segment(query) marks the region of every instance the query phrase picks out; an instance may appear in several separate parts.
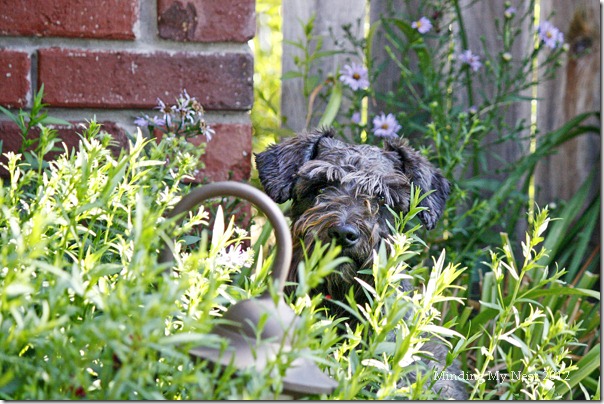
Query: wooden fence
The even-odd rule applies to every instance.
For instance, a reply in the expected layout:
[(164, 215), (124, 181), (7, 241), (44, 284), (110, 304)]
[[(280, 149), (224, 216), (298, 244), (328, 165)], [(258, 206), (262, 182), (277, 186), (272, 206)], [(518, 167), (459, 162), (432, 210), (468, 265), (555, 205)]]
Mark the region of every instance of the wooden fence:
[[(538, 133), (546, 133), (559, 127), (569, 119), (583, 112), (600, 110), (601, 95), (600, 56), (600, 3), (596, 0), (539, 0), (540, 19), (548, 19), (565, 34), (565, 42), (569, 44), (569, 50), (561, 61), (562, 65), (553, 80), (540, 84), (536, 91), (538, 96), (536, 122)], [(283, 0), (283, 72), (295, 70), (294, 57), (301, 56), (301, 51), (286, 41), (299, 42), (303, 35), (301, 24), (314, 15), (316, 19), (313, 34), (325, 37), (324, 49), (333, 49), (333, 43), (329, 40), (330, 32), (341, 35), (343, 23), (356, 27), (357, 21), (365, 21), (368, 11), (370, 24), (380, 18), (391, 7), (406, 14), (413, 20), (420, 18), (416, 7), (408, 7), (410, 1), (396, 0), (372, 0), (368, 6), (366, 0)], [(573, 196), (595, 166), (599, 179), (600, 153), (600, 135), (594, 134), (580, 137), (563, 145), (557, 154), (543, 160), (536, 170), (535, 184), (538, 191), (536, 201), (542, 206), (559, 198), (567, 199)], [(496, 49), (501, 46), (493, 22), (502, 15), (504, 0), (460, 0), (459, 4), (463, 13), (470, 49), (480, 49), (481, 36), (489, 48)], [(282, 110), (286, 126), (295, 131), (304, 130), (307, 107), (302, 96), (301, 79), (283, 80), (282, 101)], [(528, 101), (515, 104), (507, 113), (506, 121), (512, 125), (522, 119), (529, 120), (531, 116), (531, 105)], [(386, 91), (394, 84), (397, 71), (385, 71), (373, 85), (380, 92)], [(338, 69), (343, 63), (341, 54), (323, 59), (319, 68), (325, 72), (337, 74)], [(505, 144), (495, 151), (512, 161), (528, 149), (527, 144), (521, 147)], [(388, 57), (384, 50), (385, 39), (378, 30), (373, 43), (373, 56), (379, 61)], [(532, 33), (526, 32), (519, 39), (512, 53), (523, 52), (532, 45)], [(520, 0), (513, 2), (519, 14), (527, 9), (529, 2)], [(600, 192), (600, 181), (594, 181), (591, 192)], [(490, 90), (487, 85), (479, 88), (488, 94)], [(362, 26), (356, 33), (360, 37), (364, 34)], [(590, 123), (599, 126), (599, 122), (595, 120)]]

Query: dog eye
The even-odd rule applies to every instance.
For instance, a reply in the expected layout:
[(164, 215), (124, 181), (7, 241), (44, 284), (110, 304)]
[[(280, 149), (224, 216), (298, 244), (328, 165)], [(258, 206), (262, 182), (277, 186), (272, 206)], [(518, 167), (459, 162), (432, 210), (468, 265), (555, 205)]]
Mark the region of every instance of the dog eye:
[(338, 186), (338, 182), (332, 181), (320, 180), (322, 181), (318, 181), (313, 184), (313, 188), (316, 189), (316, 194), (321, 195), (319, 194), (323, 194), (331, 187)]
[(321, 195), (325, 193), (329, 185), (324, 183), (318, 188), (319, 189), (315, 192), (319, 195)]
[(386, 204), (386, 199), (384, 195), (379, 195), (378, 194), (377, 199), (378, 204), (382, 205)]

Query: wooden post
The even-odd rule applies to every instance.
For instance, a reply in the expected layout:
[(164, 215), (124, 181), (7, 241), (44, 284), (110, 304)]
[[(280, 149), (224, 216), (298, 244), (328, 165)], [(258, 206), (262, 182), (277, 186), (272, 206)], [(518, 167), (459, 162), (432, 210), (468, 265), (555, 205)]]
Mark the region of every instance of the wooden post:
[[(568, 120), (580, 113), (600, 110), (601, 91), (600, 62), (601, 58), (600, 37), (600, 3), (595, 0), (541, 0), (541, 21), (546, 20), (553, 10), (556, 14), (548, 20), (564, 33), (569, 50), (555, 78), (539, 87), (538, 92), (539, 97), (537, 118), (539, 132), (543, 134), (558, 128)], [(537, 169), (535, 182), (538, 189), (537, 200), (541, 206), (554, 201), (558, 198), (568, 199), (574, 195), (594, 167), (598, 168), (600, 159), (600, 138), (597, 134), (581, 136), (564, 144), (557, 154), (544, 159)], [(593, 194), (600, 191), (599, 171), (598, 176), (592, 187)], [(590, 123), (599, 126), (599, 122), (594, 119)]]
[[(290, 44), (286, 41), (301, 43), (304, 37), (303, 24), (307, 23), (314, 14), (315, 20), (313, 35), (323, 37), (323, 50), (331, 50), (338, 49), (331, 39), (330, 28), (335, 33), (336, 37), (343, 37), (342, 25), (351, 24), (353, 28), (357, 27), (357, 21), (361, 20), (360, 29), (356, 34), (358, 38), (362, 38), (364, 34), (363, 29), (365, 14), (365, 0), (284, 0), (282, 4), (283, 10), (283, 47), (282, 70), (284, 74), (289, 71), (297, 70), (293, 59), (303, 55), (301, 50)], [(303, 81), (299, 78), (282, 80), (282, 114), (284, 121), (284, 126), (296, 132), (311, 128), (317, 124), (320, 117), (320, 113), (312, 119), (308, 128), (306, 128), (306, 117), (308, 110), (307, 100), (303, 97)], [(339, 71), (350, 55), (335, 55), (320, 59), (312, 71), (314, 73), (321, 72), (321, 76), (326, 78), (328, 74), (339, 75)], [(324, 106), (317, 98), (315, 102), (314, 110), (321, 111)], [(347, 106), (343, 105), (341, 110), (346, 110)], [(356, 63), (361, 62), (357, 58)]]
[[(374, 35), (372, 45), (372, 63), (377, 67), (385, 62), (385, 67), (372, 85), (377, 92), (385, 94), (390, 91), (394, 91), (394, 86), (397, 82), (400, 74), (399, 69), (391, 60), (385, 49), (388, 44), (388, 41), (382, 29), (378, 29)], [(370, 4), (370, 21), (372, 25), (384, 17), (389, 17), (393, 16), (393, 11), (396, 10), (402, 12), (407, 10), (406, 3), (404, 0), (391, 0), (387, 1), (375, 1)], [(386, 110), (385, 102), (381, 100), (373, 100), (369, 105), (370, 113), (374, 114), (396, 112)], [(414, 67), (410, 67), (412, 71)], [(396, 50), (392, 50), (396, 53)]]
[[(503, 20), (505, 8), (503, 1), (495, 0), (477, 1), (471, 0), (461, 0), (460, 3), (468, 44), (467, 48), (480, 56), (482, 63), (486, 63), (486, 55), (481, 53), (482, 46), (481, 41), (485, 43), (492, 57), (497, 58), (503, 50), (503, 42), (495, 30), (495, 19)], [(505, 174), (496, 171), (528, 152), (529, 148), (529, 141), (517, 143), (507, 142), (498, 144), (497, 139), (501, 134), (491, 133), (485, 138), (484, 143), (490, 145), (487, 150), (491, 157), (487, 159), (488, 172), (492, 178), (504, 178)], [(522, 137), (528, 138), (531, 106), (528, 101), (514, 103), (506, 107), (499, 107), (504, 117), (505, 124), (512, 128), (523, 119), (526, 123), (526, 130)], [(511, 51), (511, 63), (517, 63), (520, 59), (530, 53), (532, 46), (532, 31), (523, 29), (516, 41)], [(478, 94), (482, 93), (489, 97), (495, 93), (495, 83), (480, 79), (480, 69), (473, 83), (474, 103), (479, 103)], [(527, 11), (528, 2), (521, 2), (517, 7), (517, 16)], [(520, 95), (530, 96), (530, 88)], [(458, 52), (463, 50), (460, 45)], [(485, 69), (484, 64), (481, 70)], [(471, 107), (468, 102), (467, 107)]]

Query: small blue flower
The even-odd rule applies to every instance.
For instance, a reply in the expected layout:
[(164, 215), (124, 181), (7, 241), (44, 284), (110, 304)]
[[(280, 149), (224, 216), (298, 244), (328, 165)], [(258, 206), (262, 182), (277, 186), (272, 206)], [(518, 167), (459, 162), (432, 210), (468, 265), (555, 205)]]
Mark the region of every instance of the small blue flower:
[(360, 112), (356, 111), (358, 112), (354, 112), (351, 118), (351, 121), (356, 124), (359, 124), (361, 121), (361, 116)]
[(394, 115), (390, 113), (386, 116), (383, 112), (381, 115), (377, 116), (373, 119), (373, 124), (374, 126), (373, 131), (375, 136), (389, 138), (394, 138), (399, 137), (397, 133), (401, 128)]
[(504, 12), (504, 17), (508, 19), (510, 19), (515, 15), (517, 11), (515, 7), (511, 6), (507, 8), (506, 9)]
[(412, 28), (416, 29), (420, 34), (424, 34), (431, 30), (432, 26), (432, 25), (429, 19), (424, 16), (423, 16), (417, 21), (415, 21), (411, 24)]
[(478, 56), (473, 54), (470, 50), (466, 50), (464, 51), (458, 55), (458, 59), (459, 59), (461, 63), (469, 65), (472, 71), (477, 72), (475, 71), (479, 70), (482, 65)]
[(369, 88), (368, 73), (367, 69), (362, 66), (352, 62), (352, 65), (345, 65), (340, 72), (340, 81), (349, 86), (353, 91), (357, 91), (359, 89), (365, 89)]
[(543, 21), (539, 26), (537, 30), (540, 40), (544, 42), (547, 47), (554, 49), (559, 45), (564, 43), (564, 36), (562, 32), (552, 24), (548, 21)]
[(154, 126), (164, 126), (165, 124), (165, 119), (163, 119), (157, 116), (154, 116), (151, 120)]
[(134, 120), (134, 124), (142, 128), (147, 127), (149, 118), (146, 114), (145, 116), (139, 117), (138, 117)]

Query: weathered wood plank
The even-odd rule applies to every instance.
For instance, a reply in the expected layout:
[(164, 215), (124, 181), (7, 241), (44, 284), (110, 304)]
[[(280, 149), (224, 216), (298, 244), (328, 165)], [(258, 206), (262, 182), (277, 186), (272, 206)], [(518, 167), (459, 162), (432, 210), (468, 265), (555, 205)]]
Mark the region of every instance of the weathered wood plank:
[[(372, 43), (372, 63), (376, 66), (384, 65), (383, 69), (376, 79), (372, 84), (376, 92), (384, 94), (394, 90), (400, 74), (399, 68), (391, 60), (385, 49), (389, 44), (383, 29), (380, 27), (375, 32)], [(370, 22), (372, 25), (384, 17), (389, 17), (398, 16), (397, 14), (408, 11), (405, 0), (391, 0), (387, 1), (372, 2), (370, 5)], [(386, 112), (384, 113), (397, 112), (387, 110), (385, 103), (380, 100), (373, 100), (369, 105), (371, 114)], [(400, 57), (400, 53), (393, 49), (394, 54)], [(414, 66), (410, 66), (410, 70), (414, 70)], [(396, 14), (393, 13), (396, 9)]]
[[(539, 130), (541, 134), (559, 127), (569, 119), (581, 113), (591, 111), (599, 111), (601, 102), (601, 85), (600, 66), (601, 56), (600, 33), (600, 3), (596, 0), (541, 0), (541, 20), (546, 19), (554, 11), (555, 15), (548, 20), (565, 34), (565, 42), (569, 44), (569, 51), (562, 61), (562, 66), (553, 80), (540, 86), (538, 90), (539, 101), (537, 119)], [(535, 183), (538, 188), (537, 199), (541, 206), (559, 198), (567, 199), (573, 196), (595, 166), (599, 172), (600, 153), (600, 137), (594, 134), (582, 136), (563, 145), (557, 154), (549, 157), (538, 166)], [(594, 182), (592, 192), (600, 192), (600, 179)], [(599, 123), (594, 119), (590, 122), (599, 127)]]
[[(489, 79), (485, 79), (482, 73), (485, 68), (487, 57), (482, 50), (481, 40), (485, 44), (490, 56), (496, 60), (500, 60), (500, 55), (504, 49), (502, 38), (496, 31), (495, 19), (504, 20), (505, 3), (498, 0), (485, 0), (477, 2), (473, 0), (461, 0), (460, 3), (468, 44), (467, 48), (480, 56), (483, 66), (476, 74), (473, 83), (473, 92), (474, 104), (480, 104), (480, 93), (484, 94), (486, 99), (492, 99), (496, 90), (496, 83)], [(528, 153), (529, 147), (528, 141), (498, 143), (498, 140), (506, 133), (490, 133), (484, 140), (487, 152), (491, 156), (486, 160), (488, 174), (494, 178), (502, 178), (507, 174), (497, 171), (510, 162), (514, 161), (524, 154)], [(521, 121), (526, 121), (525, 130), (520, 136), (528, 139), (531, 107), (529, 102), (524, 101), (505, 106), (498, 106), (497, 109), (503, 118), (506, 126), (513, 128)], [(510, 64), (518, 65), (521, 59), (531, 52), (532, 44), (532, 32), (524, 29), (516, 39), (510, 53), (511, 57)], [(518, 16), (528, 11), (529, 2), (519, 2), (516, 7)], [(522, 91), (522, 96), (530, 96), (531, 89)], [(464, 97), (467, 107), (471, 107), (468, 97)], [(458, 53), (464, 50), (459, 43)]]
[[(282, 69), (284, 73), (290, 71), (297, 70), (293, 58), (302, 56), (302, 51), (286, 41), (301, 42), (304, 37), (302, 24), (307, 22), (314, 14), (316, 17), (313, 35), (323, 37), (323, 50), (331, 50), (338, 49), (330, 38), (330, 29), (338, 36), (342, 36), (343, 32), (341, 27), (345, 24), (352, 24), (353, 29), (357, 27), (361, 28), (356, 33), (357, 37), (362, 38), (364, 34), (363, 29), (363, 24), (357, 25), (357, 20), (364, 21), (365, 15), (365, 0), (284, 0), (282, 4), (283, 10), (283, 35), (284, 43), (283, 48)], [(282, 115), (284, 119), (284, 126), (298, 132), (305, 129), (308, 106), (303, 96), (303, 84), (301, 78), (283, 80), (282, 87)], [(327, 77), (328, 73), (337, 76), (340, 69), (350, 55), (335, 55), (320, 59), (320, 63), (311, 72), (322, 71), (322, 76)], [(320, 112), (325, 107), (317, 99), (314, 109)], [(320, 114), (310, 121), (310, 129), (317, 124)], [(347, 106), (343, 105), (342, 110), (346, 110)]]

